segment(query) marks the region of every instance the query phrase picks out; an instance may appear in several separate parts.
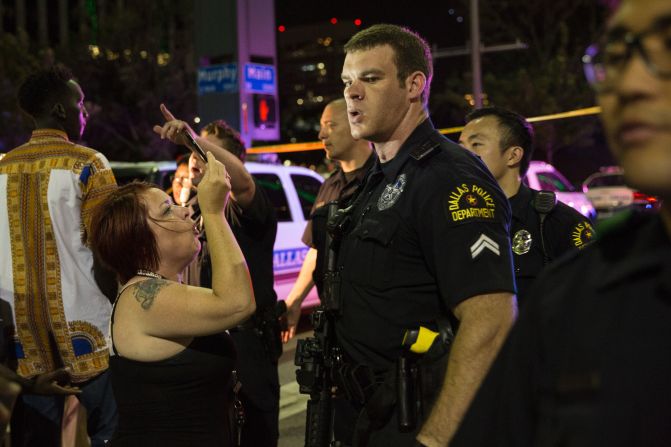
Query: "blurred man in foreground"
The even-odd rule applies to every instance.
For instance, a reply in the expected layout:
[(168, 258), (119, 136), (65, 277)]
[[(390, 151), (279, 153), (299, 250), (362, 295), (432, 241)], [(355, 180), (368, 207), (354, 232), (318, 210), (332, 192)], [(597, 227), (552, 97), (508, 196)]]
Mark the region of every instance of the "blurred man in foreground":
[(588, 79), (595, 88), (611, 150), (623, 168), (628, 185), (643, 192), (660, 196), (664, 201), (659, 214), (642, 214), (630, 211), (607, 222), (596, 242), (545, 271), (530, 293), (530, 299), (483, 384), (451, 446), (611, 446), (666, 446), (671, 444), (671, 356), (671, 103), (671, 4), (666, 0), (624, 0), (614, 14), (601, 41), (590, 48), (583, 59)]

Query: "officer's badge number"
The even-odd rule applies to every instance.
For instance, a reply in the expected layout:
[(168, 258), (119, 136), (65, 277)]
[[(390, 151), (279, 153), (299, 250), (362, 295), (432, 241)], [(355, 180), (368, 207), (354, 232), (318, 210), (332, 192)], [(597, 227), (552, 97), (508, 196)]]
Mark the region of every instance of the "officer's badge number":
[(494, 199), (488, 190), (476, 184), (469, 184), (465, 183), (458, 186), (453, 190), (449, 194), (446, 201), (446, 212), (448, 220), (455, 223), (459, 223), (471, 220), (494, 220), (496, 213), (496, 205)]

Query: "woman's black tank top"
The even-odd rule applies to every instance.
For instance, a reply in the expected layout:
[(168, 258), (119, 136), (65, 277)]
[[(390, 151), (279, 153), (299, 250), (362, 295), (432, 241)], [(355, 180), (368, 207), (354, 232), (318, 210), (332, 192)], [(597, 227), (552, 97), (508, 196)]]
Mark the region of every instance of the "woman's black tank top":
[[(196, 338), (181, 352), (164, 360), (150, 362), (136, 361), (114, 354), (110, 358), (111, 381), (118, 409), (119, 423), (111, 444), (114, 447), (136, 446), (145, 447), (229, 446), (233, 444), (231, 436), (230, 406), (232, 402), (232, 374), (236, 356), (231, 337), (226, 333)], [(115, 305), (112, 314), (112, 327), (114, 319)], [(113, 335), (111, 331), (113, 349)]]

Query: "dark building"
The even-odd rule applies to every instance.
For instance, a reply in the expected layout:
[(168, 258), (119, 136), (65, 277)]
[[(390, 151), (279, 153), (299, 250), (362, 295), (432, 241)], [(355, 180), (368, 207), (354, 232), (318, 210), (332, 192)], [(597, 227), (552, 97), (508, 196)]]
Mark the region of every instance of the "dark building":
[(318, 135), (320, 114), (327, 102), (342, 96), (342, 82), (340, 77), (344, 56), (343, 46), (359, 29), (352, 20), (343, 20), (332, 23), (326, 22), (280, 29), (277, 35), (279, 70), (279, 83), (282, 139), (286, 142), (314, 141)]

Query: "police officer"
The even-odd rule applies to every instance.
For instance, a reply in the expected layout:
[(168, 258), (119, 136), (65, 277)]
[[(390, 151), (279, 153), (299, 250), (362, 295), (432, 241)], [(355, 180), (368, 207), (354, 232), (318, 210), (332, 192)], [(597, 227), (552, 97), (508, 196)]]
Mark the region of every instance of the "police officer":
[(671, 4), (666, 0), (623, 0), (609, 21), (605, 34), (598, 44), (590, 47), (583, 59), (588, 79), (596, 90), (605, 132), (612, 152), (624, 170), (628, 186), (664, 199), (659, 215), (631, 211), (608, 221), (592, 244), (545, 269), (530, 291), (530, 298), (476, 398), (451, 447), (472, 446), (657, 446), (671, 445), (671, 298), (671, 45)]
[(528, 168), (533, 148), (533, 128), (523, 117), (511, 111), (496, 107), (489, 107), (473, 111), (466, 118), (467, 123), (460, 136), (459, 143), (482, 159), (509, 199), (512, 210), (511, 243), (514, 259), (518, 304), (523, 305), (529, 287), (545, 265), (571, 249), (584, 247), (590, 240), (594, 232), (590, 221), (574, 209), (556, 200), (554, 192), (533, 190), (521, 182)]
[(306, 256), (295, 284), (286, 299), (287, 309), (287, 328), (282, 335), (285, 343), (295, 335), (295, 331), (301, 312), (301, 304), (321, 275), (316, 269), (318, 250), (324, 248), (324, 217), (322, 212), (317, 220), (322, 223), (321, 228), (314, 228), (313, 223), (317, 209), (334, 200), (346, 201), (353, 195), (375, 160), (370, 145), (367, 141), (352, 138), (350, 131), (346, 103), (342, 97), (327, 104), (323, 111), (320, 121), (319, 138), (322, 142), (328, 158), (337, 161), (339, 165), (335, 172), (321, 185), (311, 212), (311, 218), (306, 227), (302, 240), (310, 248)]
[[(277, 227), (277, 221), (274, 209), (267, 196), (244, 166), (245, 148), (236, 131), (223, 121), (216, 121), (204, 127), (200, 137), (193, 135), (205, 151), (209, 151), (225, 165), (231, 181), (231, 199), (225, 211), (227, 219), (248, 264), (256, 302), (256, 313), (247, 323), (230, 330), (238, 355), (236, 368), (242, 387), (240, 394), (246, 418), (242, 431), (241, 445), (252, 447), (275, 447), (278, 441), (279, 395), (278, 359), (281, 354), (281, 342), (276, 310), (277, 296), (273, 288), (273, 250)], [(185, 272), (190, 284), (206, 286), (211, 283), (211, 271), (209, 254), (205, 243), (198, 258)], [(185, 144), (183, 133), (193, 132), (185, 122), (175, 119), (165, 106), (160, 107), (166, 122), (163, 126), (154, 126), (156, 132), (178, 144)], [(189, 160), (190, 177), (194, 185), (198, 184), (204, 172), (202, 161), (193, 153)]]
[[(415, 439), (430, 447), (448, 443), (482, 378), (517, 314), (508, 230), (510, 218), (509, 204), (495, 180), (480, 161), (469, 152), (443, 137), (429, 120), (427, 107), (432, 70), (431, 52), (426, 42), (417, 34), (399, 26), (379, 24), (355, 34), (345, 46), (346, 54), (342, 74), (352, 136), (373, 142), (378, 158), (338, 226), (343, 232), (337, 263), (340, 274), (340, 316), (336, 321), (337, 340), (344, 350), (343, 385), (351, 410), (336, 412), (336, 440), (356, 445), (385, 446), (415, 445)], [(408, 352), (402, 345), (405, 332), (422, 326), (440, 334), (436, 357), (417, 359), (420, 382), (416, 401), (408, 402), (392, 398), (406, 381), (395, 380), (395, 371)], [(399, 414), (406, 406), (423, 408), (414, 427), (399, 425)], [(445, 320), (459, 325), (448, 358), (444, 348)]]

